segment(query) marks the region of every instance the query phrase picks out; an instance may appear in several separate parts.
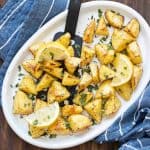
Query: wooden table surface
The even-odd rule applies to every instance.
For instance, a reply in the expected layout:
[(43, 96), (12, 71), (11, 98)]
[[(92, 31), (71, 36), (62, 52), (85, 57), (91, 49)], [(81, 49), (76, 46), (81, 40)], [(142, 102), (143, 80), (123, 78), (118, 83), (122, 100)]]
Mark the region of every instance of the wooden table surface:
[[(5, 119), (1, 109), (0, 110), (0, 150), (28, 150), (42, 150), (42, 149), (35, 147), (31, 145), (30, 145), (22, 140), (17, 136), (16, 135), (10, 128), (7, 123)], [(113, 0), (119, 2), (126, 4), (135, 9), (147, 20), (150, 25), (150, 0)], [(70, 148), (70, 150), (114, 150), (118, 149), (118, 143), (113, 143), (97, 144), (91, 141), (89, 142), (88, 142), (79, 146), (73, 147), (75, 148)], [(4, 0), (0, 0), (0, 5), (4, 4)], [(81, 0), (84, 2), (88, 1), (90, 0)]]

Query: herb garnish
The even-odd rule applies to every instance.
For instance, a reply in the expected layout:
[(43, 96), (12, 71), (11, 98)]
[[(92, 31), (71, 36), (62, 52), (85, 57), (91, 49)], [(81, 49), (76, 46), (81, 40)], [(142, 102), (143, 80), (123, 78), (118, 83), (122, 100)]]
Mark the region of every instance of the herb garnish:
[(83, 93), (82, 93), (80, 98), (80, 102), (83, 107), (86, 103), (86, 100), (87, 94)]
[(51, 52), (49, 54), (53, 60), (54, 57), (54, 54)]
[(32, 94), (28, 94), (28, 98), (32, 100), (33, 102), (35, 99), (37, 97)]
[(100, 44), (107, 40), (108, 36), (103, 36), (105, 37), (102, 37), (99, 41)]
[(33, 121), (33, 125), (37, 125), (38, 124), (38, 120), (37, 119)]
[(21, 66), (19, 64), (18, 66), (18, 70), (20, 73), (21, 69)]
[(101, 17), (103, 13), (101, 9), (98, 9), (98, 17), (100, 18)]
[(52, 134), (48, 137), (51, 138), (56, 138), (56, 134)]
[(98, 85), (90, 85), (87, 87), (89, 92), (93, 92), (91, 91), (96, 90), (98, 89)]
[(19, 73), (18, 76), (24, 76), (24, 74), (23, 73)]

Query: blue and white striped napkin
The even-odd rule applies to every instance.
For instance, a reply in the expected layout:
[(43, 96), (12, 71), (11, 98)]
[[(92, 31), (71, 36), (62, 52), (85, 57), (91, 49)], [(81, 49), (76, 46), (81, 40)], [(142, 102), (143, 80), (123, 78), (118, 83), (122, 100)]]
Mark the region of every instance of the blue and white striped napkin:
[[(17, 52), (20, 48), (31, 36), (36, 31), (44, 24), (54, 16), (66, 9), (68, 6), (69, 0), (8, 0), (4, 7), (0, 9), (0, 57), (4, 62), (0, 69), (0, 89), (2, 86), (2, 84), (5, 73), (12, 59)], [(137, 101), (124, 113), (121, 116), (115, 123), (102, 134), (98, 136), (95, 140), (98, 143), (118, 141), (121, 143), (119, 150), (150, 150), (150, 86), (147, 87)]]

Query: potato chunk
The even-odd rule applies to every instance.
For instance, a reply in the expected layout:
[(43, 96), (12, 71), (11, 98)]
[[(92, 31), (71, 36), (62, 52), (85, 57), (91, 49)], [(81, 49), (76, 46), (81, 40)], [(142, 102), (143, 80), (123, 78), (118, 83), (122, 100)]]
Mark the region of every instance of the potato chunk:
[(68, 48), (66, 50), (68, 53), (70, 57), (74, 57), (75, 53), (74, 55), (74, 50), (73, 46), (68, 46)]
[(117, 51), (115, 52), (119, 52), (125, 49), (129, 43), (133, 41), (134, 39), (132, 36), (123, 30), (114, 29), (114, 31), (112, 35), (112, 44), (113, 48)]
[(115, 54), (114, 50), (108, 50), (108, 46), (105, 44), (97, 44), (95, 47), (96, 55), (98, 58), (101, 64), (108, 64), (112, 62), (114, 58), (114, 54)]
[(135, 40), (134, 42), (130, 43), (127, 47), (127, 51), (129, 56), (131, 60), (134, 64), (138, 64), (142, 63), (142, 59), (139, 45), (138, 44)]
[(114, 11), (110, 10), (106, 10), (105, 15), (105, 17), (110, 25), (117, 28), (122, 28), (124, 21), (124, 16), (121, 15)]
[(97, 99), (95, 100), (90, 102), (84, 106), (85, 110), (89, 113), (96, 122), (100, 122), (101, 120), (101, 115), (102, 117), (101, 111), (102, 107), (101, 109), (102, 105), (102, 100), (101, 99)]
[(73, 105), (64, 105), (66, 106), (62, 107), (62, 116), (66, 117), (71, 115), (74, 114), (80, 114), (83, 110), (81, 106)]
[(27, 75), (25, 76), (24, 76), (19, 86), (19, 89), (25, 92), (25, 93), (32, 94), (36, 95), (37, 94), (36, 89), (36, 85), (34, 81), (31, 76)]
[(139, 34), (140, 30), (140, 25), (137, 19), (136, 18), (132, 18), (134, 19), (131, 19), (129, 23), (128, 23), (126, 27), (125, 25), (124, 31), (128, 32), (130, 34), (135, 38), (137, 38)]
[(17, 91), (17, 92), (14, 99), (13, 108), (13, 112), (14, 114), (27, 115), (33, 112), (32, 105), (32, 100), (28, 98), (28, 97), (25, 93), (21, 91)]
[(53, 81), (52, 85), (51, 86), (48, 91), (48, 103), (52, 103), (52, 102), (56, 101), (60, 102), (63, 101), (69, 97), (70, 95), (69, 91), (63, 86), (62, 86), (60, 82), (56, 81)]
[(91, 120), (87, 117), (83, 115), (77, 114), (73, 114), (75, 115), (71, 115), (68, 119), (68, 120), (70, 124), (70, 126), (73, 131), (73, 132), (82, 131), (86, 129), (92, 125), (92, 124)]
[(42, 108), (47, 106), (48, 105), (47, 102), (43, 101), (44, 100), (37, 99), (34, 107), (34, 111), (36, 111)]
[(84, 32), (83, 39), (84, 42), (88, 43), (92, 43), (93, 41), (95, 31), (96, 25), (96, 24), (95, 20), (92, 20), (87, 27)]
[(53, 60), (45, 60), (47, 61), (42, 61), (41, 64), (41, 68), (50, 69), (55, 68), (56, 66), (56, 68), (61, 66), (61, 63)]
[(99, 35), (108, 36), (109, 35), (109, 31), (108, 31), (106, 23), (103, 16), (102, 16), (99, 21), (96, 29), (96, 34)]

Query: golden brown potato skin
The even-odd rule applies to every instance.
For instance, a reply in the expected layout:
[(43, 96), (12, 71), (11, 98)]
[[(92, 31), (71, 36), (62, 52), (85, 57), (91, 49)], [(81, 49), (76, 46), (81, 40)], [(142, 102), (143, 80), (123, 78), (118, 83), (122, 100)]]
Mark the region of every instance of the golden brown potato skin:
[(47, 106), (48, 104), (48, 103), (42, 100), (38, 99), (37, 99), (35, 103), (34, 110), (34, 112), (42, 108)]

